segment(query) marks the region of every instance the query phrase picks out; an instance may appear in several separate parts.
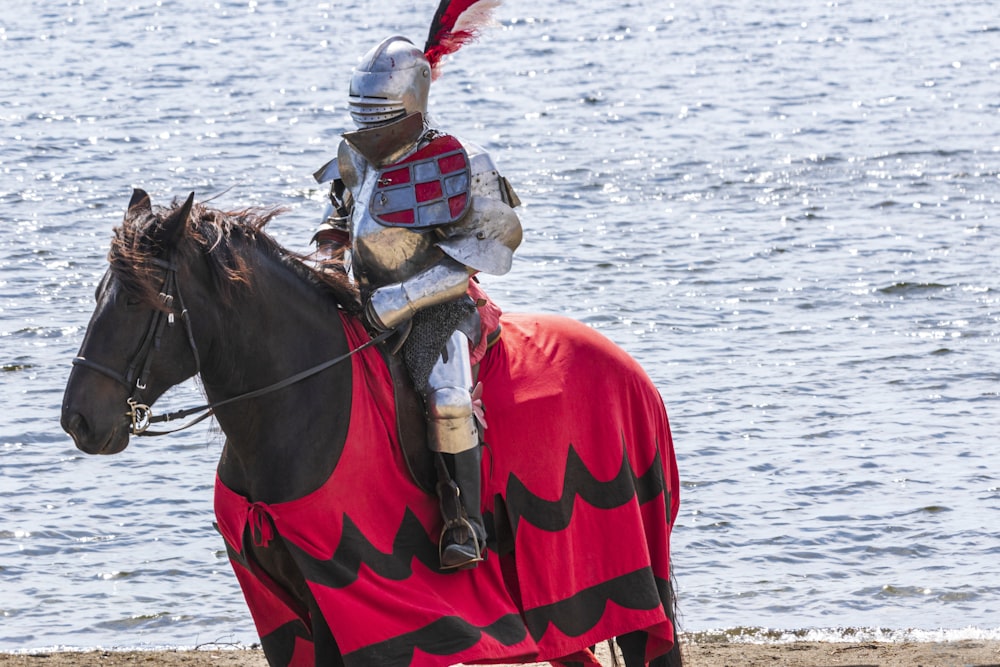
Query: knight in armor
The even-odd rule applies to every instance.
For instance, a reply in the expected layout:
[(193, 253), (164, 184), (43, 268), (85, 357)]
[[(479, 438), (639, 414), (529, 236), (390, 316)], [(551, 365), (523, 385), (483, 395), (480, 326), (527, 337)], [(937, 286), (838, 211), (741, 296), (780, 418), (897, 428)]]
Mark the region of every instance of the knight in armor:
[(424, 403), (429, 447), (440, 456), (438, 493), (444, 518), (439, 550), (442, 570), (473, 567), (483, 558), (486, 533), (481, 514), (481, 444), (472, 370), (499, 333), (499, 310), (474, 279), (479, 272), (501, 276), (510, 270), (513, 253), (521, 242), (521, 226), (514, 209), (520, 202), (485, 150), (432, 127), (427, 115), (428, 91), (441, 59), (476, 33), (467, 12), (475, 13), (476, 2), (442, 0), (423, 51), (403, 36), (388, 37), (366, 53), (350, 78), (349, 111), (358, 129), (344, 133), (336, 158), (316, 172), (317, 181), (331, 184), (329, 213), (314, 238), (321, 255), (348, 257), (343, 261), (361, 294), (366, 324), (373, 333), (396, 329), (406, 367)]

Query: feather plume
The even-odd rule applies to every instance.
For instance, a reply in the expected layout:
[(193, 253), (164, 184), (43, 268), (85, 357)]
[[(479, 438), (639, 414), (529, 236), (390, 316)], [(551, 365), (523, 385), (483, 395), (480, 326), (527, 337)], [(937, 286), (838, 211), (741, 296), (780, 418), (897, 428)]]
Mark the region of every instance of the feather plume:
[(431, 24), (424, 52), (431, 66), (433, 80), (438, 78), (444, 57), (459, 50), (463, 45), (478, 38), (482, 29), (494, 24), (492, 11), (501, 4), (502, 0), (441, 0)]

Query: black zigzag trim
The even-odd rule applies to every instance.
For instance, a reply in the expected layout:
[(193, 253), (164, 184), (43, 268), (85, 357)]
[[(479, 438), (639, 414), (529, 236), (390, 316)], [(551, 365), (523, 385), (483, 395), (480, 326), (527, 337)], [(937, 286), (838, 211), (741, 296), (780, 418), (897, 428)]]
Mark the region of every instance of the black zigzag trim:
[(369, 541), (349, 516), (344, 515), (344, 523), (341, 539), (331, 560), (316, 560), (288, 539), (286, 543), (296, 561), (300, 566), (307, 580), (334, 589), (345, 587), (356, 581), (361, 564), (365, 565), (381, 578), (398, 581), (408, 578), (412, 573), (411, 560), (415, 558), (432, 570), (437, 570), (439, 563), (438, 545), (429, 536), (417, 517), (407, 508), (393, 543), (393, 551), (387, 554), (380, 551)]
[(559, 501), (550, 501), (540, 498), (533, 493), (513, 474), (509, 477), (506, 495), (506, 502), (511, 514), (511, 526), (515, 536), (520, 519), (525, 519), (535, 526), (551, 532), (563, 531), (570, 524), (575, 497), (578, 496), (593, 506), (602, 509), (611, 509), (625, 505), (636, 498), (640, 505), (656, 497), (665, 490), (662, 462), (658, 451), (649, 469), (640, 478), (634, 475), (624, 447), (621, 466), (616, 477), (606, 482), (601, 482), (592, 475), (572, 445), (570, 445), (565, 470), (563, 491)]
[(521, 618), (515, 614), (507, 614), (493, 624), (480, 628), (456, 616), (443, 617), (415, 631), (401, 635), (377, 644), (373, 644), (344, 655), (345, 665), (392, 667), (409, 665), (412, 661), (414, 650), (419, 648), (424, 653), (443, 656), (454, 655), (475, 646), (485, 634), (506, 646), (512, 646), (524, 640), (527, 633)]
[(640, 610), (649, 610), (662, 605), (655, 577), (650, 567), (646, 567), (607, 581), (579, 592), (566, 600), (525, 611), (525, 621), (532, 636), (538, 642), (551, 623), (563, 633), (573, 637), (581, 635), (595, 626), (603, 616), (606, 604), (610, 601), (624, 608)]
[(642, 505), (657, 498), (662, 494), (664, 503), (664, 515), (666, 524), (670, 526), (671, 520), (670, 512), (671, 508), (671, 492), (666, 488), (665, 473), (659, 448), (657, 447), (655, 458), (648, 470), (640, 477), (635, 478), (636, 491), (638, 503)]
[(660, 577), (656, 577), (656, 583), (660, 600), (668, 618), (674, 623), (676, 614), (676, 600), (672, 580)]
[[(607, 482), (600, 482), (591, 474), (571, 444), (568, 452), (562, 498), (554, 502), (541, 499), (530, 491), (513, 475), (509, 478), (506, 502), (511, 519), (511, 528), (515, 535), (521, 517), (544, 530), (555, 531), (564, 530), (570, 524), (574, 499), (577, 495), (595, 507), (606, 510), (619, 507), (635, 499), (641, 504), (659, 497), (665, 491), (664, 474), (659, 453), (642, 477), (634, 476), (624, 448), (621, 467), (615, 478)], [(438, 545), (411, 510), (407, 509), (395, 536), (392, 553), (383, 553), (372, 544), (353, 520), (345, 514), (341, 538), (333, 557), (325, 561), (317, 560), (290, 541), (286, 543), (308, 580), (330, 588), (342, 588), (354, 582), (363, 563), (381, 578), (399, 581), (412, 575), (411, 561), (414, 557), (431, 570), (437, 570), (439, 564)]]
[(641, 505), (654, 499), (664, 492), (666, 488), (665, 475), (659, 448), (657, 448), (655, 457), (647, 471), (640, 477), (635, 477), (634, 480), (638, 503)]
[(267, 635), (261, 637), (261, 645), (270, 665), (274, 667), (285, 667), (290, 664), (294, 655), (296, 637), (312, 641), (310, 633), (302, 621), (294, 620), (280, 626)]

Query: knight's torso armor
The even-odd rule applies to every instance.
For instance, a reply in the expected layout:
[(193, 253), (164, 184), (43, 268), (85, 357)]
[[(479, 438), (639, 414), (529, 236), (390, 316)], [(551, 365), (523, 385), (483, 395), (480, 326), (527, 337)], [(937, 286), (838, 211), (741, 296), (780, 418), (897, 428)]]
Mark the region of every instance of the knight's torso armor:
[(472, 272), (503, 274), (509, 270), (512, 253), (521, 240), (521, 226), (513, 209), (519, 202), (506, 180), (499, 175), (489, 155), (481, 147), (429, 129), (407, 147), (385, 157), (384, 150), (348, 134), (339, 147), (335, 171), (327, 167), (325, 177), (336, 174), (349, 191), (352, 202), (349, 213), (352, 272), (364, 295), (383, 286), (403, 282), (451, 257)]

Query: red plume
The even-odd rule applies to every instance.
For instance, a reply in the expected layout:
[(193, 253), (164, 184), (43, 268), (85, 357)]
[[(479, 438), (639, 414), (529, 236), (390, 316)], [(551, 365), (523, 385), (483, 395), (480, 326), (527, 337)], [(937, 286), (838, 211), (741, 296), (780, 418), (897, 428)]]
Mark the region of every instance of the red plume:
[(441, 0), (431, 24), (424, 52), (431, 66), (433, 80), (438, 77), (444, 56), (456, 52), (466, 43), (474, 40), (479, 36), (481, 29), (492, 23), (492, 11), (501, 4), (501, 0)]

